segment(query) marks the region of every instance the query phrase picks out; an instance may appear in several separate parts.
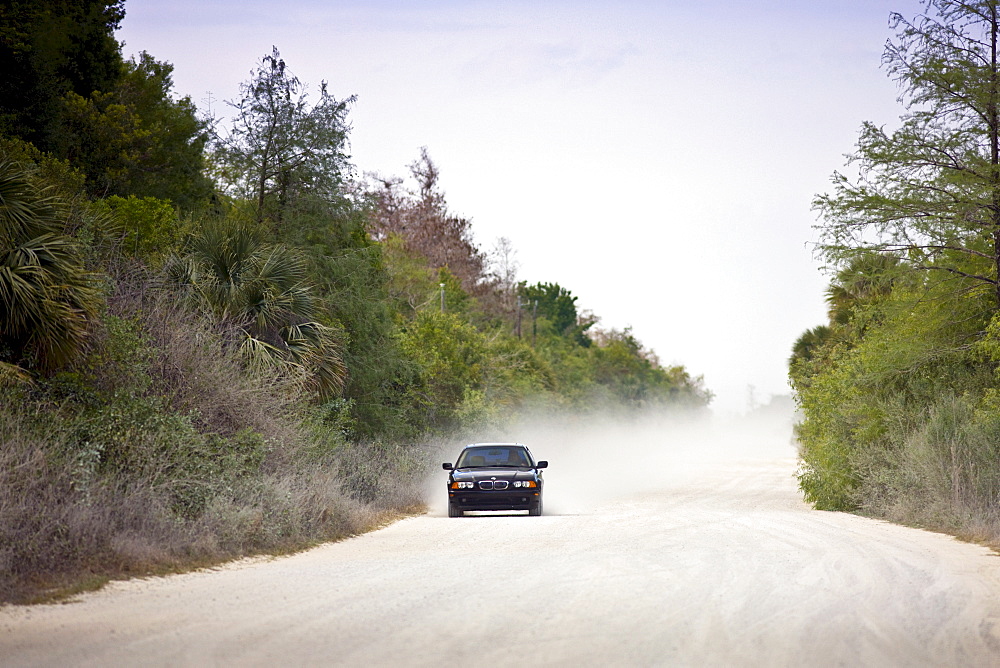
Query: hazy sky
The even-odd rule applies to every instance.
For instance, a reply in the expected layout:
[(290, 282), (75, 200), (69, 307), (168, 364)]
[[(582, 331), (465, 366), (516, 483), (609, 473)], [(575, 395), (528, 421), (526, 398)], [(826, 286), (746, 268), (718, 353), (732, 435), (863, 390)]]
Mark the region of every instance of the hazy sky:
[(128, 0), (120, 38), (126, 57), (144, 50), (175, 65), (175, 91), (220, 114), (259, 60), (277, 46), (292, 72), (315, 90), (324, 79), (336, 98), (358, 95), (351, 112), (351, 153), (358, 170), (402, 175), (424, 145), (440, 169), (442, 185), (453, 211), (472, 219), (477, 242), (488, 251), (500, 236), (512, 240), (524, 280), (558, 282), (578, 296), (578, 306), (600, 315), (603, 327), (631, 328), (666, 363), (682, 363), (716, 392), (718, 410), (745, 411), (752, 386), (757, 402), (788, 391), (786, 362), (795, 339), (806, 329), (824, 322), (826, 277), (812, 251), (817, 219), (810, 202), (853, 148), (862, 120), (893, 126), (901, 112), (896, 86), (879, 67), (892, 10), (911, 16), (923, 6), (919, 0), (804, 0), (520, 1), (228, 0)]

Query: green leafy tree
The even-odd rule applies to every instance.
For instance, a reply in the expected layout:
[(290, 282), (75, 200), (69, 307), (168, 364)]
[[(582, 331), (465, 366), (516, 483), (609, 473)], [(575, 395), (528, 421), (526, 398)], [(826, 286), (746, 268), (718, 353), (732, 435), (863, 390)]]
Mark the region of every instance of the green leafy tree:
[(591, 343), (585, 332), (594, 325), (594, 321), (581, 320), (576, 307), (577, 297), (572, 295), (569, 290), (555, 283), (538, 283), (533, 285), (522, 284), (519, 291), (523, 303), (534, 312), (537, 304), (537, 314), (546, 320), (557, 335), (568, 337), (583, 347), (588, 347)]
[(0, 361), (49, 371), (74, 361), (82, 353), (102, 301), (93, 276), (85, 269), (80, 246), (64, 232), (65, 218), (60, 200), (45, 188), (36, 187), (19, 164), (0, 158)]
[(1000, 49), (1000, 25), (997, 0), (928, 0), (928, 12), (911, 21), (896, 13), (891, 16), (897, 39), (888, 43), (882, 62), (902, 87), (901, 100), (907, 108), (899, 129), (890, 133), (872, 123), (864, 123), (852, 162), (860, 172), (854, 181), (835, 173), (833, 193), (818, 197), (814, 203), (824, 216), (822, 249), (833, 264), (840, 264), (861, 253), (875, 252), (889, 255), (917, 269), (938, 271), (972, 279), (995, 294), (995, 304), (1000, 308)]
[(851, 163), (859, 169), (856, 180), (835, 174), (833, 192), (815, 199), (823, 216), (821, 249), (836, 271), (828, 293), (830, 323), (803, 334), (793, 351), (790, 374), (804, 418), (798, 429), (802, 461), (799, 480), (807, 499), (821, 508), (857, 510), (934, 525), (960, 523), (996, 502), (981, 495), (994, 487), (982, 482), (1000, 473), (990, 459), (995, 420), (981, 418), (992, 411), (997, 381), (988, 343), (1000, 304), (1000, 26), (997, 0), (928, 0), (925, 13), (910, 20), (897, 13), (891, 16), (897, 39), (888, 42), (882, 62), (900, 85), (906, 110), (898, 129), (890, 133), (870, 122), (864, 125)]
[(95, 91), (110, 91), (123, 72), (120, 47), (114, 35), (124, 16), (124, 0), (9, 0), (0, 7), (0, 133), (21, 138), (36, 144), (40, 149), (59, 154), (59, 127), (64, 111), (63, 96), (71, 92), (87, 98)]
[(488, 415), (488, 421), (496, 422), (516, 409), (524, 400), (551, 391), (554, 379), (546, 362), (525, 344), (508, 336), (484, 333), (455, 313), (428, 309), (422, 311), (403, 328), (402, 347), (420, 366), (422, 383), (414, 388), (416, 397), (427, 412), (427, 424), (442, 430), (454, 428), (469, 420), (480, 422)]
[(318, 101), (310, 103), (304, 85), (288, 69), (277, 48), (273, 48), (272, 54), (264, 57), (247, 82), (241, 83), (241, 99), (229, 103), (236, 112), (227, 135), (216, 135), (214, 142), (214, 161), (218, 179), (229, 194), (254, 203), (257, 221), (281, 221), (286, 206), (302, 193), (310, 192), (322, 195), (339, 195), (348, 165), (346, 146), (348, 131), (347, 114), (355, 96), (338, 101), (329, 93), (325, 81), (320, 86)]
[(204, 150), (208, 137), (206, 123), (198, 118), (196, 107), (187, 96), (175, 101), (172, 96), (172, 64), (157, 61), (145, 51), (139, 57), (125, 62), (121, 76), (107, 91), (96, 91), (86, 96), (72, 92), (66, 93), (58, 153), (86, 173), (88, 192), (94, 197), (134, 195), (169, 200), (185, 210), (195, 209), (207, 203), (212, 193), (212, 183), (204, 173)]
[(589, 350), (595, 384), (607, 392), (613, 400), (623, 406), (634, 408), (642, 408), (652, 406), (671, 406), (695, 408), (707, 406), (712, 398), (712, 393), (704, 388), (702, 377), (693, 377), (681, 366), (664, 368), (655, 354), (644, 347), (628, 328), (623, 331), (614, 330), (597, 332), (596, 344)]
[(199, 117), (196, 106), (189, 96), (175, 97), (172, 63), (157, 60), (144, 50), (138, 57), (124, 62), (124, 74), (114, 92), (121, 102), (141, 118), (143, 128), (150, 137), (144, 144), (144, 154), (139, 168), (130, 172), (128, 182), (121, 188), (126, 194), (172, 201), (183, 210), (192, 210), (204, 205), (213, 194), (213, 185), (205, 173), (205, 150), (209, 137), (209, 122)]
[[(804, 418), (797, 431), (802, 461), (799, 480), (807, 499), (823, 509), (862, 510), (878, 513), (897, 512), (908, 507), (915, 517), (928, 501), (911, 495), (907, 488), (915, 476), (928, 475), (927, 461), (917, 462), (928, 443), (923, 433), (938, 412), (957, 395), (973, 407), (990, 395), (996, 383), (994, 364), (982, 354), (982, 331), (988, 328), (992, 293), (974, 289), (975, 279), (929, 277), (919, 284), (899, 283), (887, 294), (854, 310), (853, 318), (864, 319), (864, 329), (855, 327), (855, 334), (849, 342), (823, 343), (810, 358), (801, 354), (792, 365), (791, 377)], [(935, 442), (933, 449), (955, 447), (957, 443)], [(961, 512), (961, 508), (953, 507), (946, 512)]]
[(86, 174), (87, 193), (92, 197), (137, 195), (169, 199), (185, 210), (205, 204), (212, 192), (210, 180), (203, 174), (206, 127), (189, 98), (172, 99), (172, 65), (158, 62), (144, 51), (137, 60), (123, 61), (114, 33), (124, 16), (123, 0), (40, 0), (34, 3), (15, 0), (0, 7), (0, 134), (25, 140), (56, 157), (66, 159)]
[(310, 281), (316, 288), (317, 320), (338, 331), (344, 332), (342, 353), (345, 365), (349, 371), (340, 402), (349, 414), (353, 435), (366, 438), (408, 438), (421, 429), (422, 413), (413, 406), (411, 389), (418, 380), (418, 366), (401, 350), (397, 320), (404, 309), (392, 288), (385, 247), (371, 239), (366, 230), (367, 213), (346, 199), (305, 195), (293, 203), (284, 221), (281, 237), (283, 242), (299, 248), (308, 260)]
[(402, 349), (421, 366), (423, 373), (423, 390), (416, 396), (428, 413), (428, 423), (441, 428), (455, 426), (455, 414), (469, 391), (481, 390), (488, 362), (486, 339), (473, 325), (465, 321), (456, 314), (425, 309), (403, 328)]

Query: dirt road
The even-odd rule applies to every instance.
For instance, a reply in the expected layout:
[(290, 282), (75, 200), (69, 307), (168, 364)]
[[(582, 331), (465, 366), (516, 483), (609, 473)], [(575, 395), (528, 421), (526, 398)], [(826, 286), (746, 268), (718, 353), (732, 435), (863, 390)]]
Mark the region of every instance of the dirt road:
[[(131, 665), (458, 665), (464, 662), (549, 665), (1000, 665), (1000, 560), (988, 550), (942, 536), (846, 515), (808, 510), (795, 490), (794, 459), (769, 457), (688, 469), (670, 485), (641, 485), (649, 475), (640, 465), (630, 470), (636, 487), (587, 506), (560, 500), (560, 484), (570, 499), (568, 479), (559, 480), (557, 461), (550, 471), (546, 517), (495, 516), (449, 519), (438, 512), (401, 521), (381, 531), (284, 559), (240, 563), (214, 571), (116, 584), (71, 604), (0, 609), (0, 666)], [(596, 467), (588, 486), (622, 475), (622, 468)]]

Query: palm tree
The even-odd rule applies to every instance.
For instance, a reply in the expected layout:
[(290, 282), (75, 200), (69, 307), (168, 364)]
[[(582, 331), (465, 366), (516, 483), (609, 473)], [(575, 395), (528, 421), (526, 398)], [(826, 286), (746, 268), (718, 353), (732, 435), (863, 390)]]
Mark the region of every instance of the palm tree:
[(19, 374), (15, 366), (49, 371), (73, 361), (82, 351), (101, 301), (93, 275), (85, 269), (78, 243), (63, 233), (62, 201), (48, 190), (34, 186), (23, 167), (4, 157), (0, 162), (0, 361), (5, 361), (4, 375)]
[(901, 263), (895, 256), (876, 253), (864, 253), (856, 256), (844, 267), (840, 270), (825, 292), (830, 322), (835, 325), (846, 325), (851, 319), (856, 306), (870, 303), (891, 293), (892, 289), (900, 275)]
[(815, 357), (818, 351), (828, 344), (833, 338), (833, 330), (830, 326), (824, 325), (820, 325), (803, 333), (796, 341), (793, 346), (793, 353), (789, 364), (794, 364), (799, 360), (807, 362)]
[(207, 222), (201, 232), (189, 240), (186, 255), (172, 259), (167, 266), (168, 284), (181, 292), (192, 306), (204, 312), (222, 329), (238, 337), (241, 353), (252, 367), (282, 366), (306, 373), (314, 389), (323, 397), (335, 396), (343, 388), (346, 372), (332, 329), (316, 321), (317, 306), (307, 281), (306, 263), (300, 253), (283, 246), (265, 244), (259, 233), (247, 223), (228, 220)]

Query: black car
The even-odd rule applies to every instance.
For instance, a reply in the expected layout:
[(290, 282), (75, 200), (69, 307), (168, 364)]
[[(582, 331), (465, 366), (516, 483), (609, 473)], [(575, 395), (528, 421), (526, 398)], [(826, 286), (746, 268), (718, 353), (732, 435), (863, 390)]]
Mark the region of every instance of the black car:
[(466, 446), (462, 451), (456, 463), (443, 463), (443, 469), (450, 471), (448, 479), (449, 517), (461, 517), (465, 511), (516, 510), (527, 510), (529, 515), (537, 516), (542, 514), (543, 480), (541, 470), (549, 466), (547, 461), (535, 461), (527, 447), (518, 443), (479, 443)]

